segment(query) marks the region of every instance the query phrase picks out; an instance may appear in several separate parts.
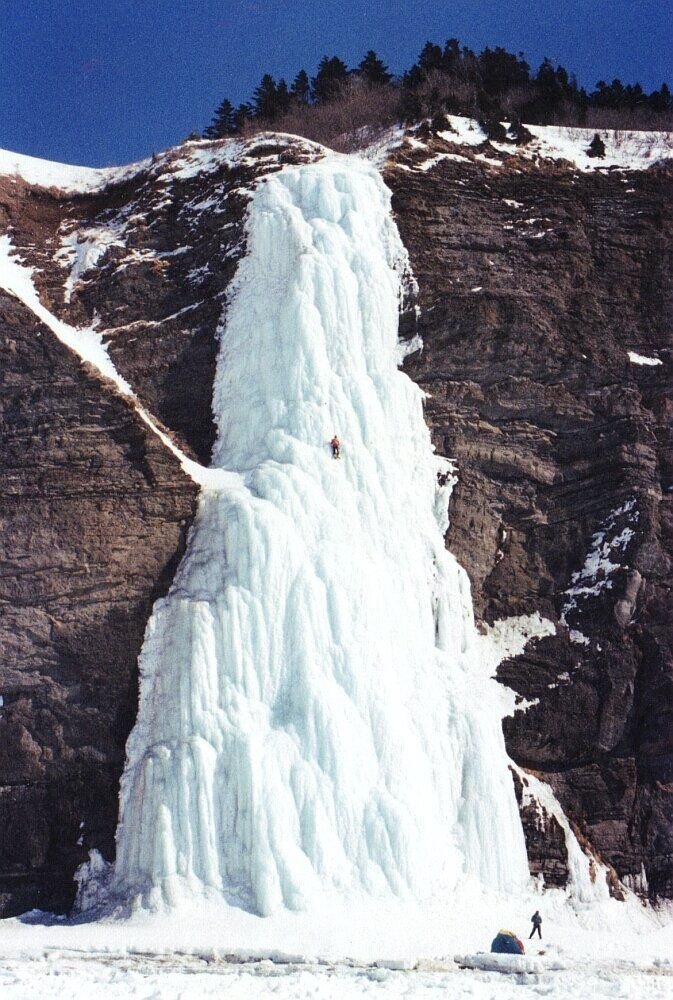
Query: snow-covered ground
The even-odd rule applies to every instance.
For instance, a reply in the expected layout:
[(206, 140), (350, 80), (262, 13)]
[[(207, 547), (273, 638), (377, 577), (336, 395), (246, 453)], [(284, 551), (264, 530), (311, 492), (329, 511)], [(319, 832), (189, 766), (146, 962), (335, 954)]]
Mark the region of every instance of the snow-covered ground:
[(90, 192), (101, 189), (109, 184), (127, 179), (148, 164), (149, 160), (128, 166), (105, 168), (92, 168), (58, 163), (13, 152), (9, 150), (0, 150), (0, 175), (14, 176), (29, 184), (41, 186), (46, 188), (53, 187), (70, 192)]
[(641, 966), (636, 962), (618, 960), (613, 963), (570, 959), (561, 953), (558, 969), (550, 968), (544, 960), (527, 964), (530, 971), (501, 972), (490, 969), (462, 970), (453, 960), (422, 962), (412, 970), (352, 966), (343, 962), (317, 966), (292, 963), (277, 964), (266, 960), (242, 964), (172, 955), (115, 957), (97, 954), (81, 955), (56, 950), (31, 961), (6, 961), (0, 970), (0, 989), (5, 1000), (56, 1000), (67, 996), (68, 1000), (125, 1000), (129, 997), (147, 1000), (193, 1000), (226, 996), (227, 1000), (345, 1000), (382, 997), (409, 1000), (464, 1000), (522, 1000), (545, 997), (561, 1000), (656, 1000), (673, 996), (673, 968), (666, 964)]
[[(566, 126), (544, 126), (526, 125), (535, 138), (531, 143), (523, 147), (524, 155), (529, 156), (570, 161), (582, 170), (587, 171), (614, 167), (627, 170), (644, 170), (660, 161), (673, 158), (673, 135), (669, 132), (590, 129)], [(598, 158), (588, 156), (587, 151), (595, 134), (599, 134), (605, 146), (605, 156)]]
[[(477, 892), (458, 906), (449, 899), (433, 914), (433, 923), (415, 923), (420, 914), (407, 907), (391, 907), (381, 932), (390, 945), (376, 943), (376, 927), (361, 925), (357, 920), (347, 933), (348, 915), (325, 912), (312, 928), (305, 924), (305, 949), (265, 945), (264, 919), (251, 917), (247, 948), (239, 946), (238, 933), (223, 913), (197, 907), (180, 919), (139, 916), (130, 922), (100, 922), (75, 926), (39, 923), (40, 914), (3, 922), (0, 943), (0, 987), (4, 1000), (63, 1000), (150, 998), (190, 1000), (205, 997), (335, 1000), (363, 997), (437, 998), (446, 997), (498, 1000), (547, 997), (569, 1000), (584, 998), (642, 1000), (673, 997), (673, 938), (671, 916), (647, 914), (633, 898), (625, 905), (611, 902), (570, 911), (560, 894), (550, 893), (525, 900), (488, 899)], [(500, 956), (494, 961), (489, 954), (490, 941), (500, 927), (510, 927), (526, 938), (531, 914), (538, 907), (543, 915), (543, 941), (527, 942), (527, 956)], [(294, 915), (287, 916), (289, 940)]]

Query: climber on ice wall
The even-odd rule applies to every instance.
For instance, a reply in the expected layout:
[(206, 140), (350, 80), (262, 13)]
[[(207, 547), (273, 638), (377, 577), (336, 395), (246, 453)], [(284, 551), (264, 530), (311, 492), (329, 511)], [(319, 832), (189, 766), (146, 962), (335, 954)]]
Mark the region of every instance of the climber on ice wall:
[(330, 443), (332, 450), (332, 458), (336, 459), (340, 458), (340, 442), (338, 437), (336, 433), (335, 433)]

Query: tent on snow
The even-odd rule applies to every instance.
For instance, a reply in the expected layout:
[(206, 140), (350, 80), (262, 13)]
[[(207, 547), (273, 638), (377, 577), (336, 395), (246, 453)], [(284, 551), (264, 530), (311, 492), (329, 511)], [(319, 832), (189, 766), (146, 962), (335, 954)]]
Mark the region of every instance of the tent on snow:
[(526, 952), (522, 941), (510, 930), (503, 929), (498, 932), (491, 945), (491, 953), (514, 954), (518, 954), (522, 955)]

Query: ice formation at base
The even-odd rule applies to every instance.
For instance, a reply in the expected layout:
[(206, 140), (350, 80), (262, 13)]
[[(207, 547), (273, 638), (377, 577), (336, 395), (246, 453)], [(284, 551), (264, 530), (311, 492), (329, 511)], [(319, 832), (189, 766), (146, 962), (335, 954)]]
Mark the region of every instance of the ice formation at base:
[[(390, 195), (373, 168), (353, 158), (330, 156), (319, 163), (287, 168), (261, 182), (250, 206), (248, 254), (240, 268), (222, 334), (214, 399), (218, 436), (212, 464), (235, 474), (224, 489), (203, 489), (186, 556), (167, 597), (156, 604), (142, 649), (139, 716), (127, 746), (114, 884), (116, 893), (173, 905), (194, 891), (212, 893), (263, 916), (283, 908), (309, 908), (316, 894), (424, 897), (451, 889), (465, 873), (500, 891), (523, 886), (528, 876), (524, 842), (506, 758), (495, 685), (479, 669), (467, 577), (443, 545), (448, 497), (424, 421), (421, 391), (397, 368), (400, 285), (405, 254), (390, 212)], [(342, 459), (334, 462), (328, 444), (336, 430), (343, 442)]]

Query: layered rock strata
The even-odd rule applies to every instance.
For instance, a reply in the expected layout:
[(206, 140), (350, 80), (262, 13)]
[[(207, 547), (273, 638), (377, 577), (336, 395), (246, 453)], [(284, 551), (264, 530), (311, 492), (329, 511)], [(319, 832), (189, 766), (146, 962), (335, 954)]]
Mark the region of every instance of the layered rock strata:
[[(600, 170), (581, 172), (570, 163), (535, 160), (516, 149), (462, 148), (433, 132), (401, 145), (386, 173), (400, 229), (419, 286), (418, 317), (407, 315), (407, 330), (417, 327), (425, 347), (407, 360), (407, 370), (428, 394), (426, 412), (438, 451), (455, 459), (460, 470), (447, 543), (470, 574), (477, 616), (488, 622), (537, 610), (559, 624), (558, 632), (500, 667), (499, 678), (533, 705), (503, 723), (511, 758), (549, 782), (568, 815), (593, 850), (629, 884), (657, 896), (673, 893), (673, 637), (670, 626), (673, 609), (673, 380), (673, 262), (672, 163), (642, 171)], [(529, 846), (535, 854), (533, 824), (528, 823)], [(551, 884), (557, 879), (537, 860)]]

